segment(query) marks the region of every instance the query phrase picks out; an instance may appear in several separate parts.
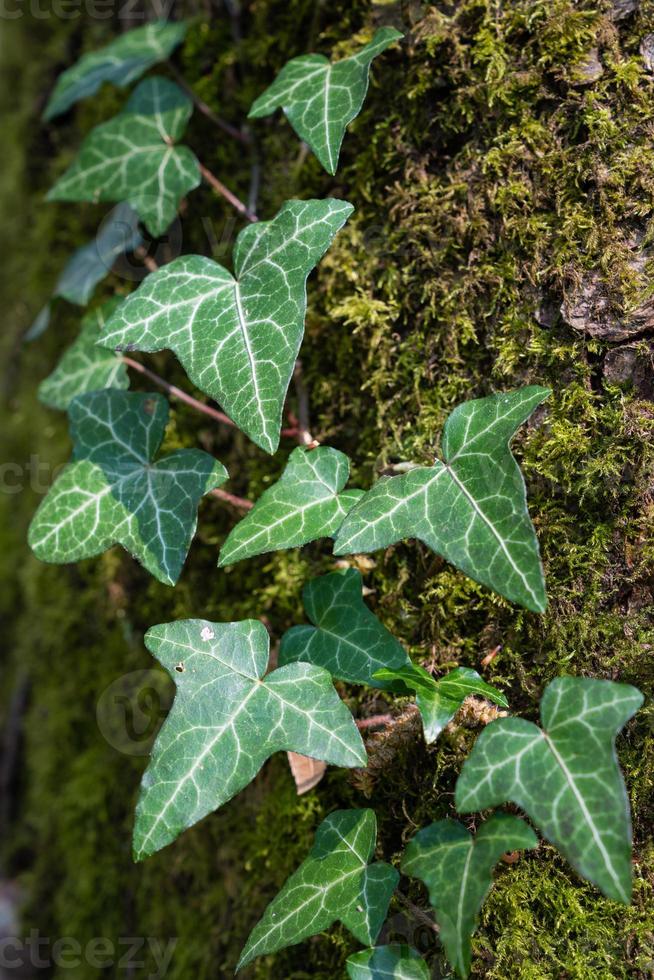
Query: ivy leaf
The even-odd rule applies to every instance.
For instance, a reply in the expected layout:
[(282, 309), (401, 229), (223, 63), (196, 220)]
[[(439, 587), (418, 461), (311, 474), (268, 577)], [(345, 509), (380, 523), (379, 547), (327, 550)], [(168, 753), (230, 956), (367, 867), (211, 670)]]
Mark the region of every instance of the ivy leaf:
[(430, 980), (430, 973), (426, 963), (415, 950), (406, 945), (387, 945), (365, 950), (352, 955), (345, 963), (350, 980)]
[(433, 467), (416, 467), (399, 476), (381, 478), (350, 513), (337, 534), (335, 554), (375, 551), (408, 537), (417, 538), (475, 580), (533, 611), (544, 611), (547, 601), (538, 544), (527, 510), (525, 484), (519, 468), (509, 449), (510, 440), (520, 426), (550, 393), (548, 389), (534, 386), (466, 402), (456, 407), (445, 422), (442, 439), (443, 462), (437, 459)]
[(311, 580), (303, 589), (304, 607), (314, 626), (305, 625), (292, 627), (282, 637), (279, 653), (280, 664), (302, 661), (325, 667), (333, 677), (352, 683), (383, 687), (388, 686), (375, 679), (375, 672), (381, 667), (395, 667), (400, 669), (411, 662), (402, 646), (363, 602), (361, 573), (351, 568), (344, 571), (339, 571)]
[(200, 619), (158, 625), (146, 633), (145, 644), (177, 684), (177, 694), (170, 713), (156, 739), (150, 764), (144, 775), (136, 815), (133, 850), (137, 861), (169, 844), (183, 831), (229, 800), (255, 777), (266, 760), (277, 751), (296, 751), (343, 767), (366, 765), (366, 752), (351, 714), (334, 689), (327, 671), (308, 665), (296, 665), (276, 670), (264, 677), (269, 657), (269, 636), (262, 623), (251, 620), (233, 623), (212, 623)]
[(490, 723), (481, 733), (463, 767), (456, 788), (456, 808), (464, 814), (511, 801), (526, 812), (548, 840), (558, 848), (579, 874), (593, 882), (608, 897), (627, 904), (631, 895), (631, 827), (629, 803), (615, 751), (615, 736), (642, 704), (643, 696), (635, 687), (601, 680), (561, 677), (548, 684), (540, 703), (542, 728), (521, 718), (503, 718)]
[(279, 445), (283, 405), (304, 331), (307, 278), (353, 210), (348, 202), (331, 200), (287, 201), (274, 219), (249, 226), (239, 233), (234, 250), (235, 277), (219, 264), (198, 255), (180, 257), (148, 277), (126, 301), (109, 324), (104, 346), (152, 352), (167, 348), (174, 351), (194, 384), (221, 405), (237, 425), (257, 444), (272, 455)]
[(126, 201), (138, 214), (152, 235), (156, 237), (164, 233), (175, 217), (180, 199), (201, 182), (198, 160), (188, 147), (174, 145), (183, 134), (193, 109), (192, 100), (174, 83), (162, 78), (154, 77), (141, 82), (130, 97), (124, 109), (112, 119), (94, 128), (84, 141), (77, 158), (48, 193), (47, 201)]
[(49, 301), (39, 312), (30, 327), (24, 335), (24, 340), (27, 342), (35, 340), (40, 336), (48, 329), (51, 319), (51, 306)]
[(474, 838), (460, 822), (447, 819), (436, 822), (418, 832), (407, 846), (401, 866), (404, 873), (420, 879), (426, 884), (440, 930), (440, 937), (449, 961), (460, 977), (466, 978), (470, 972), (471, 960), (470, 939), (475, 930), (477, 917), (492, 883), (492, 870), (504, 853), (520, 849), (529, 849), (537, 846), (537, 839), (533, 831), (519, 817), (498, 812), (481, 825)]
[(187, 22), (171, 23), (160, 20), (127, 32), (99, 50), (85, 54), (77, 63), (60, 75), (43, 114), (44, 120), (50, 120), (63, 113), (78, 101), (95, 93), (105, 81), (124, 88), (140, 77), (154, 65), (167, 59), (177, 45), (183, 41), (188, 28)]
[(117, 543), (138, 559), (159, 581), (173, 586), (177, 581), (197, 525), (197, 507), (202, 496), (227, 480), (227, 470), (216, 460), (201, 450), (181, 449), (153, 461), (163, 437), (168, 418), (169, 405), (162, 395), (106, 390), (80, 395), (70, 403), (69, 412), (73, 448), (72, 461), (67, 465), (36, 512), (29, 529), (29, 544), (39, 559), (58, 564), (95, 556)]
[(122, 255), (135, 250), (142, 244), (143, 240), (138, 228), (138, 216), (129, 205), (123, 202), (113, 209), (103, 223), (97, 236), (91, 241), (77, 250), (70, 258), (56, 284), (54, 295), (65, 299), (71, 303), (83, 306), (88, 302), (97, 284), (110, 273), (117, 258)]
[(38, 397), (42, 404), (65, 411), (74, 397), (88, 392), (111, 388), (120, 389), (130, 388), (127, 369), (121, 358), (98, 347), (97, 342), (101, 330), (107, 319), (120, 303), (122, 298), (116, 297), (89, 313), (83, 318), (81, 330), (77, 338), (63, 355), (55, 369), (39, 386)]
[(434, 743), (442, 731), (456, 714), (468, 696), (479, 695), (504, 708), (508, 708), (508, 703), (505, 697), (500, 691), (484, 682), (476, 671), (468, 668), (458, 668), (448, 673), (441, 680), (436, 680), (423, 668), (412, 663), (395, 669), (379, 669), (374, 675), (375, 681), (384, 681), (394, 690), (403, 693), (407, 691), (416, 693), (416, 700), (423, 722), (426, 743)]
[(393, 28), (386, 27), (377, 31), (371, 41), (352, 56), (332, 63), (322, 54), (313, 54), (297, 57), (288, 62), (268, 89), (253, 102), (248, 118), (263, 118), (281, 107), (300, 140), (306, 142), (328, 173), (335, 174), (342, 142), (347, 126), (360, 112), (368, 89), (370, 65), (373, 59), (403, 35)]
[(301, 546), (317, 539), (333, 535), (350, 509), (363, 493), (358, 490), (343, 490), (349, 476), (349, 460), (344, 454), (332, 448), (321, 446), (311, 450), (299, 447), (292, 452), (280, 479), (262, 494), (252, 509), (231, 531), (221, 548), (218, 566), (222, 567), (259, 554)]
[(295, 944), (328, 928), (339, 920), (362, 943), (373, 944), (386, 917), (390, 900), (399, 878), (397, 871), (384, 862), (370, 863), (374, 856), (377, 830), (375, 814), (371, 809), (334, 811), (319, 826), (311, 853), (289, 879), (267, 908), (262, 918), (252, 932), (241, 955), (237, 969), (241, 969), (255, 958)]

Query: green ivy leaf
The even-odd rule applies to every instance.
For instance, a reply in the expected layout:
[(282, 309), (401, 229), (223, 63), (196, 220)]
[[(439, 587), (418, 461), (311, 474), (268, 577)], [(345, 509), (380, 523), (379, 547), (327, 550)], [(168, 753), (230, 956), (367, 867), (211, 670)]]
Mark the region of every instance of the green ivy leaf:
[(234, 623), (212, 623), (200, 619), (158, 625), (146, 633), (145, 644), (174, 680), (178, 690), (170, 713), (156, 739), (150, 764), (144, 775), (136, 815), (133, 852), (138, 860), (168, 845), (183, 831), (229, 800), (255, 777), (266, 760), (276, 751), (294, 751), (341, 766), (353, 767), (367, 764), (365, 749), (351, 714), (334, 689), (327, 671), (305, 664), (278, 669), (264, 677), (269, 657), (269, 637), (263, 624), (252, 620)]
[(125, 107), (117, 116), (93, 129), (85, 139), (77, 158), (48, 193), (47, 201), (126, 201), (138, 214), (152, 235), (158, 236), (164, 233), (175, 217), (180, 199), (199, 184), (201, 179), (198, 160), (188, 147), (173, 145), (182, 137), (193, 108), (192, 100), (174, 83), (162, 78), (154, 77), (141, 82), (130, 97)]
[(411, 664), (407, 654), (401, 645), (364, 603), (362, 593), (362, 579), (358, 570), (350, 568), (344, 571), (339, 571), (311, 580), (303, 589), (304, 607), (314, 626), (305, 625), (292, 627), (282, 637), (279, 653), (280, 664), (302, 661), (312, 663), (327, 669), (333, 677), (352, 683), (369, 685), (375, 687), (386, 687), (383, 681), (374, 678), (380, 667), (401, 667)]
[(183, 41), (188, 28), (187, 22), (171, 23), (161, 20), (127, 32), (99, 50), (85, 54), (77, 63), (60, 75), (43, 114), (44, 120), (50, 120), (66, 111), (76, 102), (95, 93), (105, 81), (125, 88), (141, 76), (154, 65), (167, 59), (177, 45)]
[(537, 540), (527, 509), (524, 479), (508, 445), (514, 433), (551, 392), (544, 388), (533, 386), (464, 403), (456, 407), (445, 423), (442, 439), (443, 462), (437, 459), (433, 467), (418, 466), (403, 475), (381, 478), (347, 517), (336, 537), (335, 553), (371, 552), (406, 538), (417, 538), (472, 578), (533, 611), (544, 611), (547, 602)]
[(73, 450), (72, 461), (67, 465), (36, 512), (29, 529), (29, 544), (39, 559), (58, 564), (96, 556), (118, 542), (161, 582), (174, 586), (177, 581), (197, 525), (197, 507), (202, 496), (227, 480), (227, 470), (216, 460), (201, 450), (181, 449), (153, 461), (163, 437), (168, 418), (168, 403), (162, 395), (108, 390), (83, 394), (72, 400), (69, 412)]
[(217, 402), (255, 443), (272, 455), (279, 445), (283, 406), (304, 331), (307, 278), (353, 210), (345, 201), (331, 200), (287, 201), (274, 219), (249, 226), (239, 233), (234, 250), (235, 277), (211, 259), (197, 255), (180, 257), (148, 277), (111, 320), (103, 345), (152, 352), (167, 348), (175, 352), (193, 383)]
[(362, 495), (362, 490), (343, 490), (349, 476), (349, 460), (344, 454), (332, 448), (323, 446), (310, 450), (298, 447), (291, 454), (280, 479), (262, 494), (252, 509), (232, 530), (222, 546), (218, 566), (222, 567), (259, 554), (301, 546), (317, 539), (333, 535), (350, 509)]
[(582, 877), (588, 878), (608, 897), (627, 904), (631, 895), (631, 828), (629, 803), (615, 751), (615, 736), (642, 704), (643, 696), (635, 687), (601, 680), (561, 677), (548, 684), (540, 703), (542, 728), (521, 718), (503, 718), (490, 723), (480, 734), (455, 786), (457, 810), (465, 814), (511, 801), (526, 812), (548, 840), (556, 846)]
[(311, 54), (295, 58), (288, 62), (268, 89), (253, 102), (248, 118), (261, 118), (269, 115), (281, 107), (299, 138), (306, 142), (328, 173), (335, 174), (342, 142), (347, 126), (360, 112), (368, 89), (370, 65), (373, 59), (403, 35), (393, 28), (385, 27), (376, 32), (371, 42), (362, 48), (353, 56), (332, 63), (322, 54)]
[(427, 965), (417, 952), (407, 945), (388, 945), (362, 951), (350, 956), (346, 962), (346, 967), (350, 980), (430, 980), (430, 973)]
[[(138, 215), (124, 202), (112, 210), (101, 226), (97, 235), (92, 241), (76, 250), (67, 263), (57, 281), (52, 298), (61, 297), (71, 303), (82, 306), (87, 304), (98, 282), (110, 273), (118, 257), (139, 247), (143, 240), (138, 228)], [(31, 341), (43, 334), (49, 325), (51, 317), (50, 301), (40, 312), (25, 336), (25, 341)]]
[(492, 883), (492, 870), (503, 854), (517, 849), (529, 849), (537, 846), (537, 839), (533, 831), (518, 817), (498, 812), (481, 825), (474, 838), (460, 822), (446, 819), (436, 822), (418, 832), (407, 846), (401, 865), (403, 873), (420, 879), (426, 884), (440, 930), (440, 937), (449, 961), (460, 977), (466, 978), (470, 972), (471, 960), (470, 939), (475, 930), (477, 917)]
[(335, 811), (324, 820), (317, 831), (313, 847), (308, 857), (292, 875), (267, 908), (262, 918), (252, 932), (242, 953), (237, 969), (241, 969), (255, 958), (295, 944), (328, 928), (338, 920), (362, 943), (373, 944), (386, 917), (390, 900), (399, 878), (397, 871), (384, 862), (370, 863), (374, 856), (377, 830), (375, 813), (369, 809)]
[(66, 265), (56, 284), (54, 295), (65, 299), (71, 303), (83, 306), (87, 304), (97, 284), (110, 273), (117, 258), (122, 255), (135, 250), (142, 244), (143, 240), (138, 228), (138, 216), (129, 205), (123, 202), (113, 209), (101, 226), (98, 235), (91, 241), (77, 250), (72, 256)]
[(122, 300), (116, 297), (84, 316), (78, 337), (63, 355), (54, 371), (39, 385), (38, 398), (44, 405), (59, 409), (66, 410), (73, 398), (84, 393), (108, 388), (129, 389), (129, 379), (126, 365), (114, 353), (98, 348), (97, 343), (103, 325)]
[(375, 680), (386, 682), (389, 687), (397, 692), (403, 693), (407, 691), (416, 694), (416, 700), (423, 722), (426, 743), (434, 743), (444, 728), (454, 717), (468, 696), (479, 695), (504, 708), (508, 708), (508, 703), (505, 697), (500, 691), (484, 682), (476, 671), (468, 668), (458, 668), (448, 673), (441, 680), (435, 680), (423, 667), (411, 664), (394, 669), (379, 669), (374, 675)]

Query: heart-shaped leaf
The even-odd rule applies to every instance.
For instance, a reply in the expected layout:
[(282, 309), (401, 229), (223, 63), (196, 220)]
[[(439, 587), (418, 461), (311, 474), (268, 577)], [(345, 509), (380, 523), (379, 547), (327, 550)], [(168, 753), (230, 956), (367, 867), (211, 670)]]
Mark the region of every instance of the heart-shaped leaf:
[(522, 423), (550, 393), (548, 389), (532, 386), (509, 393), (498, 394), (458, 405), (445, 422), (442, 439), (443, 463), (438, 459), (432, 467), (416, 466), (403, 475), (381, 478), (350, 513), (337, 534), (335, 554), (374, 551), (406, 538), (417, 538), (472, 578), (533, 611), (544, 611), (547, 600), (537, 541), (527, 508), (523, 476), (509, 448), (510, 440)]
[(63, 298), (72, 303), (83, 306), (88, 302), (97, 284), (110, 273), (117, 258), (138, 248), (143, 240), (138, 228), (138, 216), (129, 205), (123, 202), (113, 209), (103, 222), (95, 238), (75, 252), (66, 265), (56, 284), (54, 295)]
[(97, 341), (101, 330), (107, 319), (121, 302), (120, 297), (116, 297), (84, 316), (78, 337), (62, 356), (55, 369), (40, 385), (38, 391), (39, 400), (44, 404), (54, 408), (66, 410), (73, 398), (84, 393), (108, 388), (123, 389), (129, 388), (129, 379), (126, 366), (120, 357), (97, 346)]
[(167, 348), (174, 351), (194, 384), (219, 403), (235, 422), (258, 446), (273, 454), (279, 445), (283, 405), (304, 331), (307, 278), (353, 210), (350, 204), (335, 199), (286, 202), (274, 219), (249, 226), (239, 233), (234, 250), (235, 277), (211, 259), (197, 255), (180, 257), (153, 274), (126, 301), (109, 323), (104, 345), (150, 352)]
[(163, 437), (168, 418), (168, 402), (160, 395), (109, 390), (86, 393), (74, 399), (68, 408), (73, 446), (72, 461), (65, 467), (36, 512), (29, 529), (29, 544), (39, 559), (58, 564), (96, 556), (114, 544), (120, 544), (162, 582), (173, 586), (177, 581), (197, 526), (197, 507), (202, 496), (227, 480), (227, 470), (216, 460), (201, 450), (181, 449), (153, 461)]
[(110, 82), (120, 87), (126, 87), (141, 76), (154, 65), (167, 59), (174, 49), (185, 37), (188, 27), (187, 22), (171, 23), (161, 20), (127, 32), (99, 50), (83, 55), (76, 64), (60, 75), (43, 114), (44, 120), (50, 120), (66, 111), (76, 102), (95, 93), (104, 81)]
[[(68, 261), (57, 281), (52, 298), (61, 297), (71, 303), (82, 306), (86, 305), (98, 283), (111, 272), (117, 258), (138, 248), (143, 240), (138, 228), (138, 215), (125, 203), (121, 203), (110, 212), (103, 222), (95, 238), (77, 250)], [(48, 329), (51, 317), (51, 308), (49, 302), (40, 312), (25, 336), (26, 341), (34, 340)]]
[(126, 201), (138, 214), (152, 235), (158, 236), (164, 233), (175, 217), (180, 199), (199, 184), (201, 179), (198, 161), (188, 147), (173, 145), (182, 137), (193, 108), (192, 100), (174, 83), (162, 78), (154, 77), (141, 82), (130, 97), (124, 109), (112, 119), (94, 128), (84, 141), (77, 158), (48, 193), (47, 201)]
[(332, 448), (323, 446), (310, 450), (298, 447), (291, 454), (280, 479), (262, 494), (252, 509), (232, 530), (220, 550), (219, 568), (259, 554), (301, 546), (317, 539), (334, 535), (349, 510), (363, 494), (360, 490), (343, 490), (349, 476), (349, 460), (344, 454)]
[(425, 739), (427, 743), (434, 743), (444, 728), (454, 717), (468, 696), (475, 695), (483, 697), (504, 708), (508, 708), (508, 703), (505, 697), (500, 691), (484, 682), (477, 672), (469, 668), (458, 668), (448, 673), (441, 680), (436, 680), (423, 668), (413, 663), (393, 669), (378, 669), (374, 675), (375, 682), (385, 682), (393, 690), (400, 693), (411, 692), (416, 694), (416, 703), (422, 716)]
[(249, 937), (238, 965), (239, 970), (257, 957), (294, 945), (340, 921), (362, 943), (373, 944), (386, 917), (391, 897), (399, 879), (397, 871), (384, 862), (370, 863), (374, 856), (377, 829), (375, 813), (369, 809), (335, 811), (324, 820), (317, 831), (313, 847), (309, 855), (287, 881)]
[(393, 28), (385, 27), (377, 31), (372, 40), (354, 55), (332, 63), (322, 54), (313, 54), (297, 57), (288, 62), (271, 85), (253, 104), (248, 118), (260, 118), (270, 115), (278, 108), (282, 108), (296, 134), (307, 143), (322, 165), (331, 175), (335, 174), (342, 142), (347, 125), (360, 113), (368, 88), (370, 65), (373, 59), (403, 35)]
[(350, 980), (430, 980), (430, 973), (426, 963), (415, 950), (406, 945), (388, 945), (365, 950), (352, 955), (346, 962), (347, 973)]
[(642, 704), (643, 696), (635, 687), (601, 680), (561, 677), (548, 684), (540, 704), (542, 728), (521, 718), (504, 718), (491, 722), (481, 733), (463, 767), (456, 786), (456, 808), (463, 813), (512, 802), (525, 811), (549, 841), (555, 845), (579, 873), (598, 886), (608, 897), (627, 904), (632, 893), (630, 807), (615, 751), (615, 736)]
[(305, 664), (278, 669), (264, 677), (269, 657), (269, 636), (261, 622), (213, 623), (198, 619), (158, 625), (146, 633), (145, 644), (178, 685), (174, 704), (156, 739), (150, 764), (144, 775), (136, 815), (133, 852), (138, 860), (168, 845), (183, 831), (229, 800), (255, 777), (266, 760), (276, 751), (296, 751), (343, 767), (366, 765), (366, 752), (351, 714), (334, 689), (327, 671)]
[(402, 646), (363, 602), (361, 573), (351, 568), (342, 572), (338, 571), (312, 580), (303, 589), (304, 607), (314, 626), (296, 626), (287, 631), (282, 638), (279, 653), (280, 664), (302, 661), (312, 663), (327, 669), (333, 677), (352, 683), (381, 687), (387, 686), (383, 681), (374, 679), (374, 673), (383, 667), (401, 668), (411, 662)]
[(492, 883), (492, 871), (503, 854), (514, 850), (534, 848), (538, 842), (533, 830), (518, 817), (498, 812), (481, 825), (474, 838), (458, 821), (440, 820), (418, 832), (408, 844), (401, 865), (403, 873), (420, 879), (426, 884), (440, 930), (440, 937), (449, 961), (460, 977), (468, 977), (471, 964), (471, 951), (470, 940), (476, 928), (477, 917)]

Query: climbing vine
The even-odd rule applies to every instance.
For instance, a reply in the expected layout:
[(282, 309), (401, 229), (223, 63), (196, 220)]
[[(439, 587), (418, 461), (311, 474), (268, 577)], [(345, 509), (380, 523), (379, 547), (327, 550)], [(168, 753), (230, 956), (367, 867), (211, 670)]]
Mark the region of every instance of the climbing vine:
[[(260, 218), (180, 143), (194, 102), (182, 86), (154, 75), (138, 83), (119, 115), (95, 128), (48, 196), (51, 200), (116, 202), (155, 236), (165, 233), (183, 198), (204, 180), (248, 222), (235, 243), (232, 272), (202, 255), (183, 256), (156, 268), (128, 298), (115, 298), (84, 320), (81, 334), (39, 391), (44, 403), (68, 411), (74, 455), (38, 509), (30, 529), (30, 545), (41, 560), (61, 563), (92, 557), (118, 542), (164, 584), (176, 584), (195, 532), (199, 499), (208, 492), (220, 494), (229, 475), (221, 463), (199, 448), (158, 456), (169, 408), (161, 394), (128, 392), (128, 369), (137, 370), (274, 455), (282, 437), (285, 401), (305, 329), (306, 280), (356, 206), (335, 198), (288, 202), (268, 221)], [(366, 751), (356, 722), (332, 681), (371, 685), (392, 694), (415, 694), (427, 741), (433, 743), (471, 693), (505, 709), (480, 735), (456, 782), (456, 809), (461, 815), (510, 804), (519, 807), (577, 871), (609, 897), (627, 904), (631, 896), (631, 834), (629, 806), (615, 752), (615, 736), (643, 702), (640, 692), (627, 684), (563, 676), (548, 685), (541, 703), (541, 727), (511, 715), (505, 695), (471, 670), (455, 670), (438, 679), (417, 666), (363, 602), (359, 572), (352, 565), (305, 585), (305, 609), (314, 626), (295, 626), (282, 638), (277, 667), (269, 670), (269, 635), (259, 621), (220, 623), (190, 620), (152, 626), (144, 642), (177, 685), (177, 693), (144, 775), (134, 828), (134, 856), (142, 860), (246, 787), (272, 753), (283, 750), (342, 767), (366, 767)], [(547, 608), (545, 580), (521, 471), (509, 448), (512, 437), (550, 394), (547, 388), (533, 385), (464, 402), (446, 419), (440, 455), (430, 467), (403, 461), (369, 489), (347, 487), (351, 462), (341, 451), (318, 443), (299, 421), (285, 431), (298, 440), (281, 477), (253, 505), (232, 495), (231, 502), (249, 511), (223, 541), (217, 560), (220, 568), (258, 555), (332, 537), (336, 556), (369, 554), (405, 539), (418, 539), (464, 574), (536, 615)], [(349, 976), (426, 976), (426, 969), (413, 949), (376, 944), (400, 875), (395, 867), (374, 860), (377, 821), (371, 809), (332, 812), (318, 828), (313, 849), (268, 908), (245, 944), (239, 966), (302, 940), (340, 920), (367, 949), (348, 960)], [(403, 872), (426, 883), (447, 958), (462, 978), (470, 971), (470, 940), (497, 861), (505, 852), (536, 847), (536, 834), (520, 817), (499, 810), (482, 821), (474, 836), (456, 820), (438, 821), (414, 835), (398, 864)], [(335, 174), (344, 133), (364, 102), (372, 60), (403, 35), (385, 27), (354, 55), (334, 62), (315, 54), (291, 60), (250, 109), (253, 121), (281, 109), (328, 173)], [(185, 36), (185, 25), (159, 23), (132, 31), (62, 74), (44, 114), (50, 120), (107, 81), (127, 86), (169, 55)], [(54, 291), (84, 306), (105, 267), (103, 257), (138, 250), (142, 239), (135, 219), (119, 244), (110, 232), (72, 256)], [(220, 411), (167, 384), (124, 353), (164, 350), (174, 351), (193, 385), (220, 405)], [(36, 337), (47, 325), (47, 306), (30, 333)]]

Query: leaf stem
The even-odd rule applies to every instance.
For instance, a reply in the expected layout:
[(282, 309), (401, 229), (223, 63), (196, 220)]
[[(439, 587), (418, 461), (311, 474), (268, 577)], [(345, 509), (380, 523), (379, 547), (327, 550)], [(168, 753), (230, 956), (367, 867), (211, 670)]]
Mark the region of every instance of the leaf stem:
[(217, 421), (235, 428), (235, 423), (225, 414), (201, 402), (177, 387), (171, 384), (139, 362), (122, 355), (123, 362), (129, 367), (147, 377), (165, 391), (170, 397), (181, 401)]
[(212, 495), (240, 509), (247, 510), (251, 510), (254, 505), (252, 501), (242, 498), (220, 489), (215, 489), (211, 491)]
[(256, 214), (250, 211), (245, 203), (243, 202), (232, 192), (209, 170), (201, 163), (199, 163), (200, 171), (203, 177), (216, 193), (225, 198), (241, 215), (253, 223), (259, 220)]
[(356, 724), (359, 729), (366, 729), (376, 727), (383, 727), (391, 725), (394, 720), (393, 716), (390, 714), (378, 714), (362, 719), (357, 719)]
[(218, 116), (205, 101), (201, 99), (188, 83), (177, 67), (169, 60), (167, 65), (177, 82), (192, 99), (197, 109), (227, 134), (238, 141), (246, 145), (250, 143), (249, 136)]

